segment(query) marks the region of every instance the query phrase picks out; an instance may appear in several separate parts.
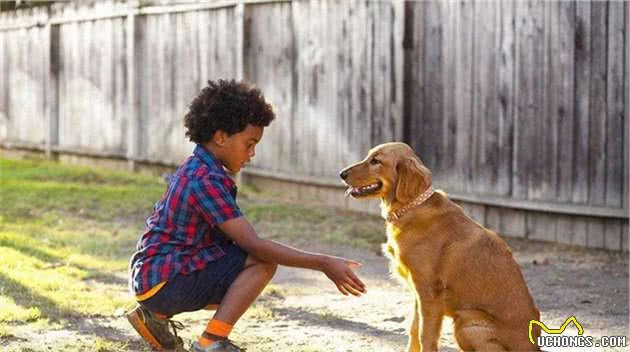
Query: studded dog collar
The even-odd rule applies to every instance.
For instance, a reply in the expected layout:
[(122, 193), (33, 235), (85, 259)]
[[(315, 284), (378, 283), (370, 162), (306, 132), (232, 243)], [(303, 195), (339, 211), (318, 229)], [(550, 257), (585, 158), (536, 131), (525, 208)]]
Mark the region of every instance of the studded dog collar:
[(398, 220), (406, 213), (410, 210), (420, 205), (433, 195), (435, 191), (431, 185), (430, 187), (417, 197), (416, 199), (394, 212), (390, 212), (387, 216), (386, 221), (392, 223), (396, 222)]

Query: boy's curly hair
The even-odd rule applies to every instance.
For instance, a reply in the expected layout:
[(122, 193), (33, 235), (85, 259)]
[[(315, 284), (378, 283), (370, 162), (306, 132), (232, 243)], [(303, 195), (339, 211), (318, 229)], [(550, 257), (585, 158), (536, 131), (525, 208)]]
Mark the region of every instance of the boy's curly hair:
[(216, 81), (208, 81), (208, 86), (202, 89), (199, 95), (194, 98), (189, 107), (189, 111), (184, 118), (184, 124), (187, 130), (186, 135), (193, 143), (204, 144), (211, 139), (216, 131), (221, 130), (231, 135), (243, 131), (249, 124), (260, 127), (267, 127), (275, 117), (275, 109), (272, 104), (267, 101), (259, 89), (245, 82), (238, 82), (234, 80), (220, 80)]

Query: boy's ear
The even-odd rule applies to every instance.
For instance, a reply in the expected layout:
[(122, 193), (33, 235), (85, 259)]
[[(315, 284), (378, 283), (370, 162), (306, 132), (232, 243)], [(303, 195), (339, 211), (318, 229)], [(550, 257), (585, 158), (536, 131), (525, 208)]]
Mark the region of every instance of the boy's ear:
[(226, 132), (221, 130), (216, 130), (212, 138), (213, 142), (219, 147), (222, 147), (224, 144), (227, 138), (227, 134)]

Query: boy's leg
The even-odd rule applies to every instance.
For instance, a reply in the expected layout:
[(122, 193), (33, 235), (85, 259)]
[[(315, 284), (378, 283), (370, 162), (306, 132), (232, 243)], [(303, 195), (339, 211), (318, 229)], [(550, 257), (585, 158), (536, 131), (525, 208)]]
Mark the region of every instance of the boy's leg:
[(208, 304), (208, 305), (204, 307), (204, 310), (216, 311), (218, 309), (219, 305), (220, 304)]
[(260, 294), (264, 288), (272, 278), (275, 273), (277, 268), (276, 264), (259, 261), (253, 257), (248, 256), (243, 269), (228, 289), (211, 321), (209, 322), (206, 330), (200, 338), (198, 342), (201, 347), (207, 346), (220, 339), (226, 339), (232, 327)]
[(215, 313), (214, 318), (232, 325), (240, 318), (262, 291), (273, 277), (277, 269), (277, 264), (264, 262), (258, 260), (253, 257), (248, 256), (243, 270), (229, 288)]

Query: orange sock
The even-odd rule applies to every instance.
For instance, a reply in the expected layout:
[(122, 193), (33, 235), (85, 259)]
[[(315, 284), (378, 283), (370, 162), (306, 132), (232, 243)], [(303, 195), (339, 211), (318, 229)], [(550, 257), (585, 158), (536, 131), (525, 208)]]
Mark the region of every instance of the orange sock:
[(219, 340), (223, 340), (227, 339), (227, 338), (233, 327), (233, 326), (227, 323), (214, 319), (212, 319), (208, 324), (206, 329), (199, 339), (198, 342), (201, 347), (205, 347)]

